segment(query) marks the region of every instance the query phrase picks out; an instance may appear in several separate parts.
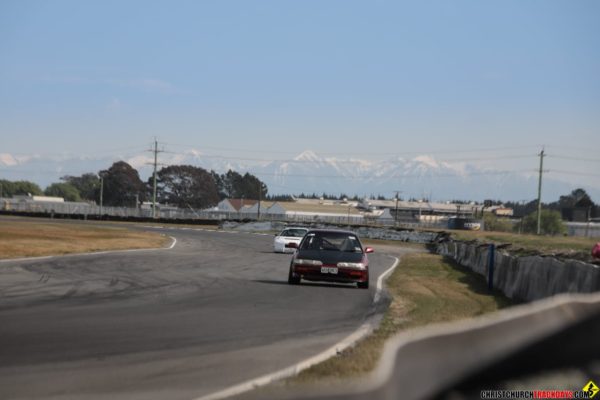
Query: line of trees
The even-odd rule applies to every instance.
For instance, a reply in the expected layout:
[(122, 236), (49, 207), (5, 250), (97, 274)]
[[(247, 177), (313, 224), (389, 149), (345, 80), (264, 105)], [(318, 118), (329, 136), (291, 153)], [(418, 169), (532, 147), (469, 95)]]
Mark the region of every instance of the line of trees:
[[(557, 201), (545, 204), (542, 204), (542, 208), (540, 216), (540, 230), (543, 235), (556, 235), (565, 234), (567, 230), (563, 221), (570, 221), (575, 220), (574, 216), (578, 213), (578, 219), (587, 221), (590, 218), (598, 218), (600, 215), (600, 207), (594, 203), (590, 197), (584, 189), (579, 188), (566, 195), (562, 195)], [(536, 233), (538, 221), (537, 203), (536, 199), (529, 202), (507, 202), (503, 205), (514, 210), (514, 217), (522, 219), (519, 223), (514, 225), (508, 220), (503, 218), (499, 218), (490, 213), (485, 213), (484, 218), (485, 226), (486, 230), (502, 231), (506, 232), (515, 231), (526, 233)]]
[(0, 197), (11, 197), (15, 195), (25, 195), (29, 193), (33, 195), (42, 195), (43, 193), (42, 189), (36, 184), (28, 181), (11, 181), (0, 179)]
[[(36, 184), (28, 181), (16, 181), (0, 180), (0, 197), (11, 197), (15, 195), (43, 195), (61, 197), (68, 201), (91, 201), (99, 203), (102, 190), (103, 204), (107, 206), (133, 206), (152, 199), (153, 195), (153, 177), (149, 178), (147, 182), (142, 181), (137, 170), (124, 161), (117, 161), (109, 168), (98, 173), (86, 173), (79, 176), (66, 175), (60, 178), (62, 182), (51, 183), (44, 191)], [(255, 176), (249, 173), (243, 175), (231, 170), (223, 174), (190, 165), (176, 165), (164, 167), (157, 172), (157, 202), (184, 208), (202, 209), (212, 207), (225, 198), (267, 199), (268, 195), (267, 185)]]
[[(591, 198), (584, 189), (578, 188), (568, 194), (560, 196), (559, 200), (549, 203), (542, 203), (542, 208), (559, 212), (565, 219), (569, 219), (569, 215), (564, 215), (569, 213), (569, 210), (580, 209), (589, 209), (591, 218), (596, 218), (600, 217), (600, 210), (597, 204), (594, 203)], [(504, 203), (505, 206), (513, 209), (515, 216), (520, 217), (528, 215), (537, 211), (537, 200), (532, 200), (528, 202), (508, 202)]]

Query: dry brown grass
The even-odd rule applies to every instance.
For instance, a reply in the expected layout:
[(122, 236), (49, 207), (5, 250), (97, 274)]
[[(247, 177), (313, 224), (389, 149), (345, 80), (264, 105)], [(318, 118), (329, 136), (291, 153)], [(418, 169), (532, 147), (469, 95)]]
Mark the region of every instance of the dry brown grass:
[(568, 252), (582, 252), (589, 254), (593, 246), (598, 242), (598, 238), (575, 237), (569, 236), (540, 236), (529, 234), (521, 234), (501, 232), (475, 231), (464, 231), (455, 230), (451, 231), (454, 237), (461, 240), (476, 240), (492, 242), (499, 244), (511, 243), (516, 248), (520, 247), (529, 250), (533, 250), (545, 253)]
[(157, 233), (150, 233), (133, 231), (125, 228), (118, 228), (85, 223), (50, 222), (20, 218), (12, 218), (8, 219), (0, 219), (0, 259), (8, 258), (29, 257), (112, 250), (154, 248), (162, 247), (169, 243), (169, 239)]

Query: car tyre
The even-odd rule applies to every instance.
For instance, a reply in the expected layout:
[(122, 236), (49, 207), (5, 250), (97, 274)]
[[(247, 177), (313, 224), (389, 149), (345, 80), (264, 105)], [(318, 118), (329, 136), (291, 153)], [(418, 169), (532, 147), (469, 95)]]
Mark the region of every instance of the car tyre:
[(369, 280), (365, 281), (367, 282), (357, 282), (357, 287), (361, 289), (368, 289), (369, 287)]
[(288, 277), (288, 283), (291, 285), (298, 285), (300, 282), (301, 278), (299, 277), (294, 277), (292, 273), (292, 269), (290, 265), (290, 267)]

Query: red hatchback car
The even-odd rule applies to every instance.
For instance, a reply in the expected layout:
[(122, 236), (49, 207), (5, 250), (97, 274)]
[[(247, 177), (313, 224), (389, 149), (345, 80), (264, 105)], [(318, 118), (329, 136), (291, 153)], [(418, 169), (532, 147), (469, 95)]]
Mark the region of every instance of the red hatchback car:
[(309, 230), (300, 243), (291, 261), (288, 278), (288, 284), (299, 284), (302, 279), (313, 281), (324, 281), (346, 283), (356, 283), (358, 287), (365, 289), (369, 287), (369, 261), (366, 253), (373, 253), (371, 246), (364, 249), (356, 234), (350, 231), (332, 230)]

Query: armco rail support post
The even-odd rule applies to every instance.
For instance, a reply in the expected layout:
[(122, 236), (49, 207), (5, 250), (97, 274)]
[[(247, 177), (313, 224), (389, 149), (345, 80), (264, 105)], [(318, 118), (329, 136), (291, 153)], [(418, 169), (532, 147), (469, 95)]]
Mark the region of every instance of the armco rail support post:
[(489, 245), (488, 258), (488, 290), (491, 291), (493, 290), (493, 277), (494, 273), (495, 253), (495, 247), (494, 243)]

